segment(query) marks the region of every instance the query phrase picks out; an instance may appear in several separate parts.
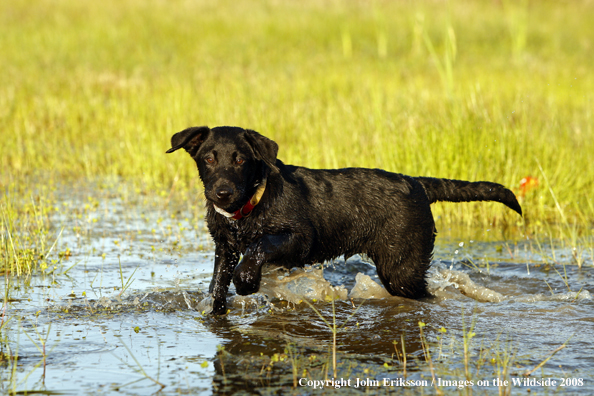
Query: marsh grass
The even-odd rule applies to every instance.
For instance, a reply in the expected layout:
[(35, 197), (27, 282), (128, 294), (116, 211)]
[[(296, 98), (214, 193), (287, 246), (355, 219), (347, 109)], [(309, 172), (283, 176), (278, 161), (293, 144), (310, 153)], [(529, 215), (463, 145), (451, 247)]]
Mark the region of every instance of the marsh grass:
[[(0, 160), (0, 189), (13, 194), (19, 205), (43, 186), (65, 181), (75, 188), (81, 179), (114, 178), (135, 184), (137, 193), (193, 199), (201, 188), (194, 166), (186, 156), (165, 156), (171, 134), (190, 125), (240, 125), (258, 130), (280, 143), (279, 157), (286, 162), (313, 167), (377, 167), (406, 174), (477, 180), (496, 180), (521, 194), (519, 182), (525, 176), (536, 176), (542, 183), (521, 196), (526, 222), (496, 203), (436, 204), (433, 209), (440, 229), (455, 225), (505, 228), (510, 238), (520, 238), (544, 223), (566, 224), (559, 237), (592, 236), (594, 174), (588, 152), (594, 152), (592, 121), (594, 75), (589, 55), (594, 31), (591, 22), (594, 7), (589, 2), (490, 3), (467, 1), (438, 5), (430, 1), (367, 3), (345, 1), (333, 2), (219, 2), (216, 6), (207, 2), (107, 1), (101, 3), (35, 0), (0, 3), (0, 46), (4, 49), (0, 65), (0, 137), (4, 144)], [(2, 243), (11, 252), (9, 234), (15, 236), (14, 215), (4, 203)], [(15, 250), (3, 257), (4, 266), (23, 261)]]
[(51, 266), (57, 265), (60, 257), (51, 258), (62, 231), (61, 229), (56, 236), (52, 235), (48, 214), (50, 210), (42, 197), (36, 200), (31, 197), (29, 202), (18, 202), (7, 194), (0, 198), (0, 272), (7, 275), (20, 276), (28, 276), (39, 271), (52, 270)]
[(332, 333), (331, 361), (332, 361), (333, 378), (338, 378), (337, 371), (337, 360), (336, 356), (337, 352), (337, 334), (359, 310), (363, 304), (364, 300), (344, 321), (341, 326), (337, 327), (336, 319), (335, 302), (335, 296), (333, 295), (331, 296), (327, 296), (327, 300), (330, 300), (332, 308), (332, 322), (330, 323), (324, 316), (312, 303), (305, 299), (303, 300), (322, 320)]
[[(158, 372), (156, 378), (154, 378), (148, 374), (139, 361), (135, 356), (129, 346), (125, 344), (121, 339), (120, 342), (127, 352), (129, 357), (134, 361), (135, 365), (129, 363), (124, 359), (112, 352), (112, 355), (123, 364), (135, 372), (140, 378), (132, 381), (125, 384), (116, 386), (111, 390), (119, 391), (120, 389), (144, 380), (146, 379), (159, 386), (159, 390), (156, 392), (160, 391), (167, 386), (159, 381), (160, 368), (160, 364), (158, 368)], [(159, 348), (159, 356), (160, 354), (160, 346)], [(157, 360), (160, 362), (160, 359)]]
[(434, 388), (437, 395), (443, 395), (443, 392), (441, 388), (438, 384), (436, 380), (436, 372), (431, 354), (431, 350), (428, 342), (423, 330), (426, 325), (424, 322), (420, 321), (418, 323), (421, 343), (423, 351), (423, 355), (426, 362), (427, 362), (433, 383)]
[(133, 277), (137, 270), (138, 270), (139, 266), (137, 266), (127, 279), (125, 279), (123, 274), (121, 262), (121, 259), (118, 259), (119, 267), (120, 278), (121, 284), (121, 289), (119, 294), (118, 292), (118, 297), (120, 300), (123, 294), (131, 285), (134, 279)]
[[(472, 395), (476, 388), (479, 381), (490, 378), (488, 385), (491, 389), (496, 389), (499, 395), (511, 395), (511, 385), (506, 386), (504, 381), (507, 380), (509, 385), (511, 374), (521, 367), (516, 357), (517, 343), (512, 340), (501, 342), (501, 334), (490, 340), (484, 339), (478, 344), (474, 342), (476, 335), (476, 323), (477, 315), (475, 311), (471, 318), (471, 324), (467, 327), (463, 318), (461, 332), (448, 331), (444, 328), (431, 330), (432, 333), (441, 333), (441, 335), (430, 337), (436, 341), (428, 339), (425, 328), (428, 326), (422, 322), (418, 324), (426, 368), (420, 363), (421, 369), (430, 371), (433, 378), (438, 378), (442, 379), (441, 386), (436, 382), (434, 387), (436, 394), (461, 394)], [(443, 341), (447, 334), (449, 349), (442, 355)], [(472, 382), (472, 386), (451, 385), (451, 380), (460, 384), (463, 380)], [(494, 378), (501, 379), (500, 383), (494, 383)], [(434, 356), (438, 353), (438, 358), (432, 358), (431, 350)]]
[(51, 329), (51, 324), (50, 322), (44, 336), (43, 332), (40, 332), (37, 325), (33, 323), (33, 327), (37, 336), (37, 341), (26, 331), (23, 330), (23, 332), (40, 353), (42, 358), (40, 362), (35, 365), (29, 372), (20, 382), (25, 382), (28, 377), (40, 366), (43, 366), (42, 382), (45, 382), (46, 369), (47, 359), (48, 354), (57, 346), (57, 341), (49, 351), (47, 349), (47, 343), (50, 335)]
[[(0, 378), (2, 382), (1, 390), (11, 395), (33, 393), (45, 393), (45, 390), (39, 391), (26, 390), (16, 391), (21, 385), (26, 384), (30, 376), (42, 365), (43, 369), (38, 385), (44, 387), (45, 381), (47, 357), (54, 349), (58, 344), (57, 340), (49, 350), (47, 346), (50, 337), (51, 329), (51, 322), (45, 330), (40, 330), (35, 322), (26, 328), (33, 328), (36, 334), (36, 338), (30, 335), (23, 325), (23, 321), (19, 317), (17, 326), (20, 330), (11, 346), (7, 339), (2, 337), (4, 328), (8, 323), (8, 320), (0, 325), (0, 368)], [(34, 365), (29, 366), (26, 371), (20, 378), (17, 374), (18, 370), (21, 366), (19, 362), (20, 357), (19, 353), (20, 339), (21, 333), (25, 334), (32, 344), (36, 347), (40, 354), (41, 360)]]
[(526, 377), (527, 377), (531, 375), (537, 370), (543, 366), (557, 353), (566, 347), (569, 342), (573, 336), (571, 336), (568, 340), (549, 354), (550, 355), (532, 369), (527, 371), (522, 374)]
[[(590, 61), (593, 7), (590, 2), (460, 2), (445, 4), (431, 2), (256, 2), (170, 2), (130, 0), (123, 2), (21, 1), (0, 4), (0, 45), (4, 50), (0, 65), (0, 136), (4, 144), (0, 160), (0, 185), (5, 189), (39, 174), (48, 182), (98, 177), (121, 177), (136, 184), (141, 191), (169, 196), (200, 188), (194, 167), (185, 156), (164, 156), (171, 134), (190, 125), (239, 125), (257, 130), (278, 141), (282, 160), (312, 167), (378, 167), (406, 174), (477, 180), (495, 180), (517, 190), (522, 177), (545, 171), (556, 196), (555, 200), (541, 188), (522, 198), (528, 221), (592, 222), (582, 215), (591, 210), (594, 175), (588, 153), (593, 152), (592, 121), (594, 75)], [(467, 206), (439, 204), (433, 208), (441, 223), (490, 224), (517, 227), (519, 219), (496, 203)]]
[(8, 343), (8, 338), (5, 330), (10, 322), (14, 318), (8, 314), (7, 315), (7, 310), (9, 298), (8, 295), (9, 286), (8, 281), (8, 277), (5, 277), (4, 293), (3, 294), (2, 308), (0, 316), (0, 367), (9, 366), (12, 362), (13, 358), (11, 349)]
[[(519, 341), (508, 338), (502, 342), (502, 336), (479, 338), (476, 334), (480, 329), (475, 326), (478, 314), (474, 312), (469, 319), (470, 323), (457, 330), (438, 328), (422, 322), (418, 322), (418, 332), (403, 332), (398, 343), (393, 343), (395, 353), (389, 358), (389, 350), (384, 357), (380, 354), (370, 361), (362, 361), (353, 355), (321, 346), (317, 348), (300, 346), (288, 341), (283, 353), (263, 354), (240, 358), (229, 353), (218, 353), (216, 358), (222, 369), (216, 375), (215, 383), (232, 388), (232, 383), (245, 383), (248, 388), (257, 384), (272, 389), (283, 388), (285, 393), (291, 393), (291, 388), (299, 394), (305, 388), (299, 385), (299, 379), (314, 380), (348, 378), (401, 378), (416, 382), (426, 380), (429, 387), (434, 379), (433, 390), (434, 394), (511, 394), (512, 386), (504, 384), (505, 379), (510, 385), (512, 376), (529, 375), (549, 361), (562, 347), (558, 348), (539, 364), (525, 368), (516, 355)], [(419, 388), (415, 386), (405, 386), (398, 389), (405, 394), (418, 394)], [(337, 391), (329, 385), (324, 389), (317, 389), (316, 393), (326, 394)], [(420, 350), (408, 352), (407, 342), (419, 345)], [(335, 352), (339, 362), (335, 372), (331, 364)], [(332, 327), (332, 320), (318, 314), (328, 327)], [(224, 368), (228, 364), (237, 364), (232, 371)], [(366, 391), (372, 393), (379, 390), (370, 386)], [(479, 386), (477, 382), (487, 380), (489, 382)], [(499, 378), (501, 383), (495, 383), (494, 378)], [(343, 331), (356, 331), (354, 327)], [(468, 385), (462, 385), (463, 381), (468, 381)]]

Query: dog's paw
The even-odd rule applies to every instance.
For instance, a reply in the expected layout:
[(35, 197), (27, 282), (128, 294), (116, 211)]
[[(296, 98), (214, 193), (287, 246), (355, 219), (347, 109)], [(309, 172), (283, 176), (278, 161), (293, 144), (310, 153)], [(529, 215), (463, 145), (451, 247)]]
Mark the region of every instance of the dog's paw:
[(221, 300), (216, 300), (214, 301), (212, 310), (209, 314), (220, 316), (218, 315), (223, 315), (227, 314), (227, 310), (226, 301), (224, 298), (221, 302)]
[(244, 259), (235, 269), (233, 277), (233, 281), (238, 295), (249, 295), (258, 292), (261, 279), (261, 267), (253, 260), (244, 257)]
[(258, 292), (259, 290), (259, 283), (257, 284), (245, 283), (239, 283), (235, 282), (236, 291), (238, 295), (242, 295), (243, 296), (253, 294)]
[(236, 270), (234, 274), (233, 281), (238, 295), (249, 295), (258, 292), (260, 283), (260, 278), (257, 273), (255, 274), (251, 271), (246, 271)]

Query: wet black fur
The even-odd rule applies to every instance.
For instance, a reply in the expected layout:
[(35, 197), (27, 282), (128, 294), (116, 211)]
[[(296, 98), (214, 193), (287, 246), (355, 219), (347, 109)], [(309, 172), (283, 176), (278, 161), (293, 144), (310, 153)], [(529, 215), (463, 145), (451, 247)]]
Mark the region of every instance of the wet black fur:
[[(277, 159), (278, 146), (275, 142), (253, 131), (235, 127), (193, 127), (174, 134), (170, 153), (183, 147), (196, 161), (207, 199), (207, 224), (216, 246), (214, 272), (210, 288), (214, 301), (213, 314), (226, 314), (226, 295), (232, 280), (240, 296), (259, 291), (262, 264), (272, 263), (291, 268), (360, 253), (367, 254), (375, 263), (380, 280), (392, 295), (416, 298), (427, 297), (425, 274), (431, 262), (436, 230), (429, 204), (438, 201), (499, 201), (521, 214), (521, 208), (512, 192), (499, 184), (488, 182), (474, 182), (407, 176), (376, 169), (351, 168), (330, 170), (316, 170), (285, 164)], [(214, 204), (228, 212), (233, 212), (245, 204), (265, 179), (266, 189), (261, 201), (249, 216), (238, 220), (231, 220), (214, 211)]]

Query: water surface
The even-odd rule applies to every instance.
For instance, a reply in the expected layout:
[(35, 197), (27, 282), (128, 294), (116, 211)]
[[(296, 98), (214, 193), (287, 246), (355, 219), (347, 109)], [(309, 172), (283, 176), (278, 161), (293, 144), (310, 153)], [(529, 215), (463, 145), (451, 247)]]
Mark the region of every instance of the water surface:
[[(360, 256), (288, 272), (268, 266), (261, 293), (244, 298), (236, 297), (232, 286), (230, 294), (230, 314), (222, 318), (210, 317), (207, 290), (212, 274), (213, 246), (206, 232), (200, 207), (175, 205), (164, 199), (149, 199), (126, 190), (109, 193), (94, 190), (86, 194), (71, 194), (56, 204), (61, 209), (54, 214), (55, 235), (63, 228), (56, 252), (69, 252), (50, 274), (10, 283), (7, 317), (12, 318), (2, 331), (4, 353), (19, 354), (16, 366), (2, 361), (1, 391), (40, 391), (67, 394), (214, 394), (333, 393), (332, 388), (314, 389), (314, 382), (334, 378), (331, 360), (332, 333), (322, 317), (332, 324), (333, 308), (329, 296), (336, 296), (334, 317), (341, 328), (337, 333), (337, 379), (343, 379), (342, 393), (378, 392), (433, 393), (431, 368), (424, 352), (419, 324), (424, 322), (423, 333), (430, 352), (435, 378), (446, 393), (498, 394), (503, 389), (493, 381), (521, 379), (567, 341), (567, 345), (528, 378), (549, 381), (549, 386), (507, 386), (513, 393), (594, 393), (594, 346), (593, 264), (589, 256), (580, 270), (575, 264), (574, 253), (554, 242), (536, 247), (532, 240), (504, 241), (485, 238), (485, 228), (463, 236), (439, 235), (428, 285), (435, 297), (417, 301), (384, 295), (372, 263)], [(410, 387), (383, 386), (386, 378), (397, 384), (400, 379), (417, 381)], [(453, 381), (472, 379), (472, 386), (455, 386)], [(403, 339), (406, 352), (406, 370), (401, 352)], [(46, 339), (44, 360), (41, 346)], [(318, 313), (303, 300), (311, 301)], [(560, 386), (565, 377), (568, 386)]]

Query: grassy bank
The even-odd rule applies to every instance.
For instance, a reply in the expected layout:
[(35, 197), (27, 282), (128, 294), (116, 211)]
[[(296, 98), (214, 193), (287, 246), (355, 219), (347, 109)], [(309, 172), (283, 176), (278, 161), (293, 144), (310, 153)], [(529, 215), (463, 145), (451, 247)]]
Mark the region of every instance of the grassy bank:
[[(77, 180), (116, 176), (137, 184), (140, 191), (168, 194), (200, 189), (194, 166), (184, 155), (165, 155), (171, 134), (190, 125), (236, 125), (255, 129), (279, 142), (282, 160), (312, 167), (374, 166), (405, 174), (502, 182), (522, 195), (527, 219), (538, 228), (550, 222), (590, 230), (594, 213), (594, 168), (590, 166), (593, 146), (594, 71), (591, 60), (594, 49), (594, 5), (590, 2), (434, 2), (369, 2), (347, 1), (328, 2), (140, 1), (15, 0), (0, 3), (0, 141), (0, 183), (4, 212), (29, 200), (31, 195), (45, 197), (41, 186), (67, 180), (75, 187)], [(435, 212), (442, 223), (518, 225), (518, 218), (498, 204), (436, 205)], [(520, 181), (528, 175), (538, 179), (538, 187), (526, 192), (520, 189)]]

